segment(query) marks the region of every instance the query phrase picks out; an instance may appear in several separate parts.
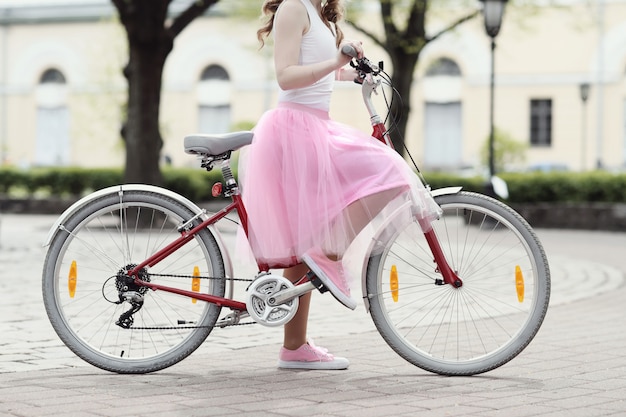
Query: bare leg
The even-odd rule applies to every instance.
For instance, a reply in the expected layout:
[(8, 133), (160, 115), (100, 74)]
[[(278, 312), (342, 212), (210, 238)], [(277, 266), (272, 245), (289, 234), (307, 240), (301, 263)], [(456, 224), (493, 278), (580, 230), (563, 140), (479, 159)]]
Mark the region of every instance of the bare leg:
[[(345, 224), (350, 226), (350, 230), (343, 231), (350, 239), (354, 239), (359, 232), (394, 198), (402, 191), (398, 189), (390, 189), (364, 198), (350, 205), (346, 210), (344, 214), (348, 220)], [(310, 292), (300, 297), (298, 310), (294, 317), (284, 326), (284, 340), (283, 345), (286, 349), (295, 350), (307, 342), (307, 328), (311, 295)], [(292, 282), (296, 282), (308, 272), (308, 267), (304, 264), (300, 264), (284, 270), (283, 276)], [(336, 260), (340, 259), (341, 255), (329, 255), (329, 258)]]
[[(298, 310), (294, 317), (289, 322), (284, 325), (284, 340), (283, 345), (286, 349), (295, 350), (307, 342), (307, 329), (311, 292), (300, 297)], [(308, 272), (308, 267), (302, 263), (293, 267), (284, 270), (283, 276), (292, 282), (296, 282)]]
[(352, 240), (356, 237), (359, 233), (386, 205), (404, 190), (396, 188), (377, 193), (363, 198), (353, 203), (347, 207), (343, 213), (345, 219), (344, 226), (346, 230), (342, 232)]

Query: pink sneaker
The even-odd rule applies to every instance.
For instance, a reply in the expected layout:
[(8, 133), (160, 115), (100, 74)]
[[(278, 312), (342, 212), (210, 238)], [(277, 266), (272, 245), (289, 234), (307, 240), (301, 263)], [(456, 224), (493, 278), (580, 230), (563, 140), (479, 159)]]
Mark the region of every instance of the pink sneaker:
[(346, 358), (336, 357), (329, 353), (327, 349), (313, 345), (312, 340), (295, 350), (291, 350), (281, 347), (278, 365), (279, 368), (290, 369), (325, 370), (343, 370), (348, 368), (349, 362)]
[(310, 250), (302, 256), (302, 260), (319, 279), (323, 284), (332, 294), (337, 300), (350, 309), (354, 310), (358, 304), (351, 298), (349, 285), (346, 280), (343, 268), (341, 261), (331, 261), (321, 250), (316, 248)]

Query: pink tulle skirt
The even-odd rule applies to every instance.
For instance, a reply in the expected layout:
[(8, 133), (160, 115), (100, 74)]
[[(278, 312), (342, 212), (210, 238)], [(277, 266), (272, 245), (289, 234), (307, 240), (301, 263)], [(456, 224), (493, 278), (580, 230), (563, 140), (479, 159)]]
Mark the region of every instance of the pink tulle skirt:
[(331, 120), (326, 112), (293, 103), (281, 103), (277, 108), (265, 113), (254, 129), (254, 142), (242, 152), (239, 165), (239, 175), (243, 198), (248, 214), (248, 242), (257, 261), (268, 264), (272, 268), (292, 266), (298, 263), (302, 255), (313, 247), (320, 247), (329, 254), (342, 254), (360, 230), (390, 201), (401, 195), (409, 196), (414, 202), (411, 213), (421, 218), (431, 219), (438, 216), (439, 208), (422, 184), (397, 152), (365, 133)]

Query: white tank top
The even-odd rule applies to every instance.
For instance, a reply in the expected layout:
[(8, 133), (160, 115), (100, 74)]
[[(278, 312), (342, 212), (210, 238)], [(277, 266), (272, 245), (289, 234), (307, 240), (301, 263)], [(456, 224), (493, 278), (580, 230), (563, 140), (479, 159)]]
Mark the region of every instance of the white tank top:
[[(301, 0), (307, 10), (309, 18), (310, 26), (309, 30), (303, 35), (300, 49), (299, 64), (306, 65), (315, 63), (334, 58), (337, 52), (336, 41), (335, 35), (324, 23), (315, 8), (309, 0)], [(326, 111), (329, 111), (331, 95), (334, 83), (335, 73), (331, 73), (309, 86), (302, 88), (287, 90), (282, 90), (279, 86), (278, 102), (290, 102), (299, 104)]]

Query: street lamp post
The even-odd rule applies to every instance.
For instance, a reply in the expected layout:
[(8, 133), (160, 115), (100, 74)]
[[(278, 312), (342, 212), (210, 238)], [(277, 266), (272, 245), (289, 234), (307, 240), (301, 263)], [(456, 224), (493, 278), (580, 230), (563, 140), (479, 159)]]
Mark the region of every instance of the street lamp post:
[(489, 148), (488, 156), (489, 158), (489, 172), (490, 180), (495, 175), (494, 144), (494, 107), (495, 53), (495, 39), (499, 32), (501, 27), (504, 10), (507, 0), (481, 0), (483, 7), (484, 22), (486, 33), (491, 39), (491, 58), (490, 91), (490, 125)]
[(590, 84), (586, 82), (580, 84), (580, 95), (582, 102), (583, 113), (581, 119), (582, 126), (581, 127), (581, 171), (585, 171), (586, 165), (586, 155), (587, 133), (587, 106), (586, 106), (590, 91)]

